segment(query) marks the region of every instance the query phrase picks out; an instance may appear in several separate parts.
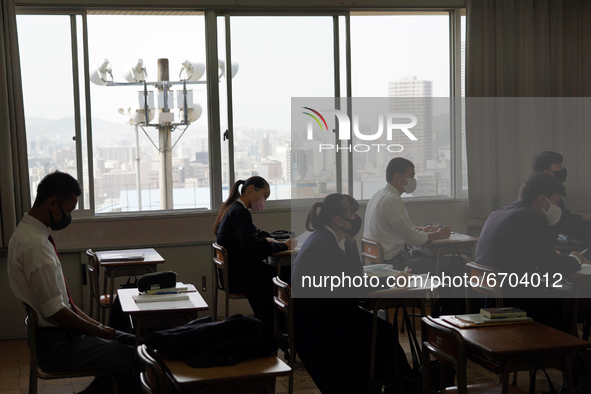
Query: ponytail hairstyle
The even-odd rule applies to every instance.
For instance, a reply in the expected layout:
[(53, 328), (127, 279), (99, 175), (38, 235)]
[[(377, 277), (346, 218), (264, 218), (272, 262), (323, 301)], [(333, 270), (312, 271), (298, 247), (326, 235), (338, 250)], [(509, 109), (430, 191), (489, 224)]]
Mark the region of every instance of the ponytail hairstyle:
[(330, 226), (335, 216), (347, 217), (349, 213), (356, 212), (359, 208), (359, 204), (352, 196), (338, 193), (334, 193), (326, 196), (322, 202), (317, 202), (311, 207), (306, 220), (306, 229), (309, 231), (314, 231), (319, 230), (325, 226)]
[[(254, 176), (249, 178), (245, 181), (243, 180), (239, 180), (235, 182), (230, 191), (230, 194), (228, 198), (224, 203), (221, 208), (216, 219), (213, 230), (215, 236), (217, 236), (217, 232), (221, 221), (229, 209), (238, 199), (242, 195), (243, 195), (247, 187), (254, 185), (256, 189), (261, 189), (269, 186), (268, 182), (263, 178), (259, 176)], [(243, 185), (240, 190), (239, 192), (239, 187)]]

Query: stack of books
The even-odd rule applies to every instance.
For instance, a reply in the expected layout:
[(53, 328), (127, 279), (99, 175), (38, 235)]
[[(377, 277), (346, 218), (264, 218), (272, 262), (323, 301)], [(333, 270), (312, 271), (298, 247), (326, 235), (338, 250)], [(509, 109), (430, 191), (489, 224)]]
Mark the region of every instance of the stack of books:
[(510, 307), (504, 308), (482, 308), (479, 314), (471, 314), (447, 316), (442, 316), (443, 320), (460, 328), (469, 328), (487, 326), (509, 324), (516, 324), (529, 323), (533, 321), (531, 317), (527, 317), (526, 312), (518, 308)]
[(176, 282), (176, 287), (148, 290), (137, 295), (133, 295), (132, 297), (137, 303), (150, 302), (174, 301), (181, 300), (186, 300), (190, 297), (185, 293), (197, 291), (194, 285), (190, 284), (184, 284), (181, 282)]

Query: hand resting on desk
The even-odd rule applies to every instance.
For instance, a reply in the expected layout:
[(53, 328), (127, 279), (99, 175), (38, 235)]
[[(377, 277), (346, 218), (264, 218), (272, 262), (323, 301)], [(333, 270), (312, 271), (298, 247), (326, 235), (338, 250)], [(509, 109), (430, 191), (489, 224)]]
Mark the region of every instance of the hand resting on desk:
[(297, 240), (293, 238), (291, 238), (285, 241), (279, 241), (273, 238), (268, 237), (267, 240), (267, 241), (277, 243), (284, 243), (287, 245), (288, 249), (289, 251), (297, 246)]
[(436, 231), (428, 232), (428, 241), (433, 241), (433, 240), (449, 238), (451, 235), (451, 228), (448, 226), (444, 226), (442, 227), (437, 229)]

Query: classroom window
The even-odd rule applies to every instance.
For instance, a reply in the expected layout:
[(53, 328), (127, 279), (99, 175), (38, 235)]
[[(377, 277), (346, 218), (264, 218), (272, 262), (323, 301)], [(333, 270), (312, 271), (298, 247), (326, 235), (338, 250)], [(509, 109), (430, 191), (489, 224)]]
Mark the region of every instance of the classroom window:
[[(290, 131), (291, 97), (433, 97), (441, 103), (460, 94), (451, 86), (459, 82), (464, 89), (465, 15), (456, 29), (461, 37), (461, 70), (456, 77), (450, 70), (454, 58), (450, 25), (454, 12), (358, 13), (328, 12), (321, 15), (278, 16), (218, 13), (216, 19), (217, 38), (206, 34), (206, 13), (191, 11), (172, 14), (144, 12), (134, 15), (118, 12), (75, 13), (66, 15), (33, 15), (31, 9), (17, 18), (23, 83), (32, 199), (40, 178), (56, 169), (74, 174), (84, 187), (79, 209), (88, 215), (131, 213), (191, 209), (218, 210), (234, 181), (256, 175), (264, 176), (271, 185), (272, 207), (296, 198), (319, 198), (334, 192), (352, 193), (357, 199), (367, 199), (384, 184), (385, 163), (353, 152), (325, 156), (320, 163), (302, 149), (293, 150)], [(158, 59), (168, 59), (169, 80), (179, 82), (182, 61), (219, 65), (218, 80), (207, 81), (208, 70), (198, 84), (188, 86), (192, 102), (201, 106), (201, 116), (188, 126), (173, 127), (168, 140), (169, 157), (164, 156), (162, 129), (130, 121), (143, 105), (143, 85), (98, 86), (85, 79), (108, 58), (114, 82), (126, 82), (123, 73), (141, 59), (147, 71), (149, 83), (158, 81)], [(442, 104), (431, 108), (432, 126), (421, 135), (425, 143), (420, 150), (401, 153), (415, 162), (420, 186), (412, 197), (464, 197), (467, 191), (464, 121), (452, 122), (453, 112)], [(160, 124), (158, 87), (148, 83), (149, 105), (155, 114), (149, 124)], [(172, 85), (169, 97), (175, 124), (181, 120), (180, 85)], [(217, 47), (219, 62), (206, 59), (206, 40)], [(212, 104), (207, 100), (215, 100), (219, 118), (212, 125)], [(218, 86), (218, 96), (207, 97), (210, 82)], [(313, 179), (303, 170), (302, 162), (315, 168)], [(214, 168), (210, 158), (219, 156), (221, 168)], [(231, 47), (232, 65), (224, 65)], [(294, 196), (291, 186), (294, 182), (301, 186)], [(452, 124), (460, 124), (460, 130), (452, 130)]]

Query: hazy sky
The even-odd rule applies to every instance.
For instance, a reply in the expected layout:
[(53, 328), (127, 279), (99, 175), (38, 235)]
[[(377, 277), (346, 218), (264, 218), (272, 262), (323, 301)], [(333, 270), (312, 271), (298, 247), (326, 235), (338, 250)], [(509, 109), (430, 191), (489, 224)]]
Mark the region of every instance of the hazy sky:
[[(311, 97), (332, 96), (334, 92), (332, 17), (232, 17), (232, 56), (241, 66), (233, 82), (235, 127), (274, 129), (289, 133), (291, 97)], [(388, 83), (408, 74), (433, 81), (434, 97), (449, 97), (449, 18), (444, 16), (351, 16), (353, 97), (374, 97), (387, 96)], [(157, 80), (157, 58), (169, 58), (171, 80), (178, 80), (182, 59), (205, 63), (204, 16), (98, 16), (89, 15), (89, 62), (94, 66), (106, 57), (112, 63), (115, 80), (123, 82), (122, 69), (141, 58), (147, 67), (150, 81)], [(27, 117), (41, 117), (55, 119), (73, 116), (70, 22), (67, 16), (26, 16), (18, 16), (19, 38)], [(126, 122), (128, 118), (121, 116), (117, 109), (131, 107), (137, 104), (137, 87), (102, 87), (91, 85), (93, 116), (114, 122)], [(204, 134), (207, 126), (205, 85), (195, 88), (195, 101), (201, 104), (205, 113), (194, 127)], [(224, 56), (223, 18), (219, 18), (220, 57)], [(226, 88), (223, 82), (219, 87), (224, 94)], [(227, 104), (222, 96), (222, 107)]]

